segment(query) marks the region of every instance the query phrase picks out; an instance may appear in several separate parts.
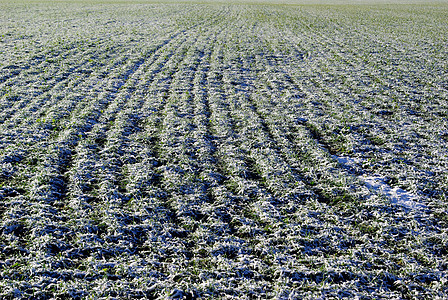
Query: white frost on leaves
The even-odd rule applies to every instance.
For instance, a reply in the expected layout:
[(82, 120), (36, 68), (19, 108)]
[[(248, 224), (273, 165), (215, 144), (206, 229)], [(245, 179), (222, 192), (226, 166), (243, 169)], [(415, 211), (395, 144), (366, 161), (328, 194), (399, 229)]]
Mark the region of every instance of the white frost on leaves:
[[(392, 187), (386, 183), (385, 177), (377, 174), (367, 176), (365, 174), (361, 176), (357, 176), (360, 181), (364, 183), (367, 188), (371, 191), (373, 191), (378, 194), (386, 196), (392, 203), (397, 204), (410, 209), (421, 209), (427, 207), (423, 204), (422, 204), (419, 196), (398, 187)], [(351, 168), (359, 169), (360, 163), (364, 160), (361, 158), (356, 158), (344, 157), (332, 156), (342, 165), (347, 166)]]

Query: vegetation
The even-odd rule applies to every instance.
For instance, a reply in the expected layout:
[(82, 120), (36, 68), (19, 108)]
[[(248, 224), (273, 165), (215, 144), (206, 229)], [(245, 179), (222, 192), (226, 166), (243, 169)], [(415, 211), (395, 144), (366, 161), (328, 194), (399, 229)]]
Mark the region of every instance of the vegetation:
[(383, 299), (440, 299), (448, 297), (448, 219), (447, 215), (448, 177), (448, 5), (299, 5), (114, 2), (61, 2), (0, 3), (0, 299), (48, 299), (52, 298), (113, 299), (140, 298), (159, 299), (314, 299), (318, 298)]

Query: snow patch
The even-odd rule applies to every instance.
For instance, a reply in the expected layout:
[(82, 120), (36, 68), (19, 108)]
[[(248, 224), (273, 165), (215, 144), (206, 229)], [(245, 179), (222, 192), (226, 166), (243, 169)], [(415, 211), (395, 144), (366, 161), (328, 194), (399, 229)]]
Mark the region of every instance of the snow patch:
[(359, 177), (365, 184), (369, 189), (374, 191), (387, 197), (392, 203), (400, 205), (407, 208), (414, 209), (418, 209), (427, 208), (424, 204), (418, 203), (421, 201), (419, 196), (409, 192), (397, 187), (391, 187), (385, 182), (385, 178), (377, 175), (375, 176), (368, 176), (364, 175)]
[[(368, 175), (356, 176), (363, 182), (368, 189), (377, 193), (378, 194), (386, 196), (392, 203), (397, 204), (410, 209), (420, 209), (427, 207), (423, 204), (422, 204), (418, 195), (412, 193), (397, 187), (392, 187), (387, 184), (384, 176), (376, 175)], [(360, 164), (365, 160), (361, 158), (356, 158), (344, 157), (332, 156), (342, 165), (351, 168), (355, 169), (359, 169)]]

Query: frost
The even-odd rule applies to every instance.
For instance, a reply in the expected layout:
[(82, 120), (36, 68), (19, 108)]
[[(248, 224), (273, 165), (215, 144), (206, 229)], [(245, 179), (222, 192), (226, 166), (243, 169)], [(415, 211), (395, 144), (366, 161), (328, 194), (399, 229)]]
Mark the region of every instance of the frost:
[(166, 3), (128, 0), (124, 2), (68, 1), (22, 3), (2, 0), (0, 7), (0, 299), (137, 299), (357, 299), (446, 298), (447, 269), (446, 250), (448, 179), (447, 68), (448, 35), (446, 31), (447, 10), (445, 5), (281, 5), (244, 3)]

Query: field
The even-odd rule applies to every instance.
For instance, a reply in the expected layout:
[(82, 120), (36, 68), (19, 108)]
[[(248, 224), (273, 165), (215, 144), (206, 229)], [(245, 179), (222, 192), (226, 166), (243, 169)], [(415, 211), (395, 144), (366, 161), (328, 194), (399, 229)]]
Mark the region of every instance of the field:
[(0, 2), (0, 299), (126, 299), (131, 298), (168, 299), (443, 299), (448, 295), (448, 4), (378, 5), (304, 5), (256, 3), (225, 3), (65, 2)]

